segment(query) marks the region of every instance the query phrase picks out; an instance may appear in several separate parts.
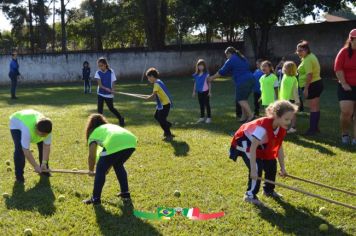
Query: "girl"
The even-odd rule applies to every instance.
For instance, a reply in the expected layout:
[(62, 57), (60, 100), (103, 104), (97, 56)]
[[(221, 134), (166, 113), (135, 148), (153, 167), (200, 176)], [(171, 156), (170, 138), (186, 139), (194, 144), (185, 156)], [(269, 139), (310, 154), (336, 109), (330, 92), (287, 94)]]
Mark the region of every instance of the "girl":
[[(101, 204), (101, 197), (102, 189), (104, 185), (107, 172), (113, 167), (120, 185), (121, 192), (117, 195), (124, 200), (130, 200), (130, 192), (129, 192), (127, 175), (124, 164), (130, 157), (135, 150), (138, 138), (129, 131), (114, 124), (109, 124), (103, 115), (99, 114), (91, 114), (89, 117), (86, 129), (86, 137), (89, 148), (88, 165), (89, 163), (89, 176), (95, 176), (93, 195), (91, 198), (83, 201), (86, 204)], [(96, 173), (93, 172), (96, 163)]]
[[(249, 177), (247, 190), (244, 197), (244, 201), (258, 205), (264, 205), (257, 199), (257, 194), (259, 191), (261, 181), (257, 178), (262, 178), (262, 171), (265, 171), (265, 178), (272, 181), (275, 181), (277, 170), (277, 158), (281, 169), (280, 175), (285, 177), (287, 173), (284, 164), (284, 154), (282, 144), (284, 138), (286, 134), (286, 130), (290, 124), (297, 110), (298, 107), (288, 101), (276, 101), (268, 106), (266, 110), (266, 116), (243, 125), (237, 130), (231, 143), (230, 154), (230, 158), (236, 161), (237, 157), (241, 156), (249, 171)], [(275, 185), (264, 182), (264, 196), (279, 198), (282, 196), (274, 191)]]
[(267, 106), (272, 103), (277, 99), (274, 98), (278, 98), (278, 79), (274, 72), (272, 63), (269, 61), (263, 61), (261, 64), (261, 69), (264, 74), (260, 79), (261, 96), (262, 104), (263, 106)]
[(91, 71), (90, 68), (88, 60), (87, 62), (86, 60), (83, 64), (82, 75), (84, 82), (84, 90), (85, 94), (87, 93), (91, 93), (91, 86), (90, 75)]
[[(280, 88), (279, 97), (280, 100), (286, 100), (296, 104), (298, 106), (300, 105), (300, 101), (298, 91), (298, 84), (296, 76), (297, 74), (297, 68), (296, 64), (292, 61), (286, 61), (284, 64), (282, 69), (283, 75)], [(296, 128), (296, 116), (294, 116), (292, 120), (291, 126), (288, 130), (287, 133), (294, 133), (297, 131)]]
[(255, 116), (259, 116), (260, 112), (260, 102), (261, 94), (260, 83), (259, 81), (260, 79), (263, 75), (264, 74), (261, 69), (261, 64), (263, 60), (262, 59), (258, 59), (256, 62), (256, 69), (253, 74), (255, 80), (254, 93), (254, 114)]
[(119, 125), (123, 128), (125, 124), (124, 119), (120, 114), (114, 107), (113, 102), (114, 92), (115, 94), (114, 87), (114, 81), (116, 81), (116, 78), (114, 70), (110, 68), (108, 63), (106, 59), (102, 57), (100, 58), (99, 58), (97, 63), (98, 65), (99, 70), (97, 71), (95, 75), (95, 79), (97, 79), (98, 83), (97, 93), (98, 95), (98, 101), (97, 105), (98, 113), (103, 114), (103, 108), (104, 100), (108, 107), (111, 112), (117, 117), (119, 121)]
[[(205, 61), (203, 59), (199, 59), (195, 67), (195, 72), (193, 75), (195, 81), (194, 82), (193, 92), (192, 96), (195, 97), (197, 91), (198, 95), (198, 98), (200, 106), (200, 117), (197, 122), (198, 123), (204, 122), (207, 123), (211, 123), (211, 111), (209, 98), (211, 95), (211, 83), (206, 80), (209, 76), (209, 75)], [(205, 107), (207, 111), (207, 119), (205, 120)]]

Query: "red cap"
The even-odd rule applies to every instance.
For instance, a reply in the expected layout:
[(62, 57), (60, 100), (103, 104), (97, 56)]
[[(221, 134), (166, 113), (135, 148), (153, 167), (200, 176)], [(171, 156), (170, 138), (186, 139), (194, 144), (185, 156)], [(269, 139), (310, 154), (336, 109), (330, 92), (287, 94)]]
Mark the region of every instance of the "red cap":
[(354, 29), (350, 31), (349, 36), (350, 40), (352, 38), (356, 38), (356, 29)]

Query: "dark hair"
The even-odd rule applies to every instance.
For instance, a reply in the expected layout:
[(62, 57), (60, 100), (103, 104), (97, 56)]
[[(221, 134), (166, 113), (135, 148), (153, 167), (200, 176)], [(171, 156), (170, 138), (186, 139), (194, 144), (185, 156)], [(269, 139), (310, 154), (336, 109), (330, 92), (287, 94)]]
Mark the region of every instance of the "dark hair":
[(274, 70), (273, 65), (270, 61), (266, 60), (261, 63), (261, 67), (265, 65), (267, 65), (270, 69), (270, 73), (274, 73)]
[(356, 40), (356, 38), (354, 37), (349, 37), (346, 41), (344, 47), (347, 48), (348, 52), (348, 55), (350, 59), (352, 58), (353, 54), (353, 50), (351, 45), (351, 41)]
[(152, 67), (150, 68), (146, 71), (146, 75), (147, 77), (151, 77), (158, 78), (159, 76), (159, 71), (155, 68)]
[(297, 45), (297, 48), (301, 48), (307, 52), (307, 54), (310, 54), (311, 52), (309, 45), (309, 42), (305, 40), (301, 40)]
[(88, 118), (87, 124), (86, 127), (86, 139), (88, 140), (90, 135), (94, 130), (96, 128), (104, 124), (108, 124), (109, 123), (103, 115), (99, 114), (91, 114)]
[(241, 58), (245, 59), (245, 56), (238, 50), (231, 46), (230, 46), (226, 48), (225, 53), (226, 54), (234, 54), (240, 57)]
[(100, 63), (105, 65), (108, 70), (110, 69), (110, 67), (108, 63), (106, 58), (102, 57), (101, 57), (97, 60), (97, 64), (99, 64)]
[(52, 123), (50, 119), (48, 118), (41, 118), (36, 124), (36, 129), (41, 132), (43, 133), (47, 133), (47, 134), (51, 133), (52, 129)]
[(199, 65), (203, 65), (204, 67), (204, 68), (203, 72), (206, 73), (208, 72), (206, 63), (203, 59), (199, 59), (196, 64), (195, 69), (195, 74), (199, 74), (199, 68), (198, 70)]
[(84, 61), (83, 64), (83, 68), (86, 64), (87, 65), (89, 66), (89, 62), (88, 61)]

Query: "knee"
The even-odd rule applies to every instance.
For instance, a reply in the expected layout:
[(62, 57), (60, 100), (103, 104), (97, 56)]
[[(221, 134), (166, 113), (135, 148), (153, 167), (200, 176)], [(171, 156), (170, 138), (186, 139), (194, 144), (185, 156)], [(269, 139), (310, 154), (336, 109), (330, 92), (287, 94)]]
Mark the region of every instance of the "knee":
[(347, 119), (351, 119), (353, 115), (353, 112), (349, 110), (342, 110), (340, 115), (341, 117), (342, 118)]

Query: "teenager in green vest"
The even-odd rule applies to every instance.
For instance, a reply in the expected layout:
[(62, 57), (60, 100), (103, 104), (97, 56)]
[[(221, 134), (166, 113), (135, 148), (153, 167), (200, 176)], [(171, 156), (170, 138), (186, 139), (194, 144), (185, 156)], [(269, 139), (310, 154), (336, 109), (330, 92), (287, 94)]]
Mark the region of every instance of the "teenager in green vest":
[[(52, 124), (51, 120), (47, 118), (39, 112), (34, 110), (22, 110), (12, 114), (10, 117), (10, 129), (14, 144), (15, 148), (14, 153), (15, 175), (18, 182), (24, 182), (24, 176), (25, 158), (27, 159), (37, 173), (41, 173), (44, 169), (48, 169), (48, 163), (50, 151)], [(39, 165), (35, 160), (30, 150), (30, 143), (34, 143), (37, 144), (39, 152)], [(42, 173), (44, 175), (49, 176), (49, 173)]]
[[(296, 64), (292, 61), (286, 61), (284, 64), (282, 69), (283, 75), (281, 82), (279, 94), (279, 99), (282, 100), (286, 100), (296, 104), (298, 107), (300, 104), (300, 102), (298, 90), (298, 81), (296, 77), (297, 73), (297, 68)], [(297, 131), (296, 128), (296, 116), (295, 114), (292, 120), (291, 125), (291, 126), (287, 131), (287, 133), (294, 133)]]
[[(89, 175), (95, 176), (93, 194), (92, 198), (82, 201), (86, 204), (92, 204), (96, 205), (101, 203), (101, 198), (102, 188), (104, 186), (106, 175), (112, 166), (114, 169), (120, 186), (121, 192), (117, 195), (124, 200), (130, 200), (130, 194), (128, 184), (127, 174), (125, 169), (124, 164), (130, 157), (135, 150), (137, 143), (137, 138), (129, 131), (117, 125), (109, 124), (105, 117), (100, 114), (93, 114), (89, 117), (86, 129), (86, 136), (89, 148), (88, 165), (89, 163)], [(96, 164), (96, 172), (93, 171)]]

